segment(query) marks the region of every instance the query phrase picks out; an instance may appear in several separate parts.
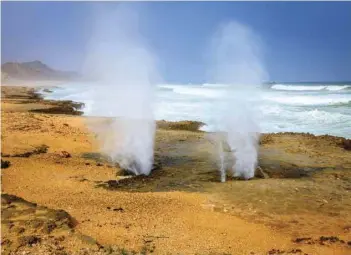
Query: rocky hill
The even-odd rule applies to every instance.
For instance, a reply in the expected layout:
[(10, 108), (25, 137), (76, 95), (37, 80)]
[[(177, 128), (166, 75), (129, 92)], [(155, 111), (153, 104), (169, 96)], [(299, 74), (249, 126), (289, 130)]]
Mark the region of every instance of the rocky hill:
[(78, 78), (78, 74), (74, 72), (71, 72), (55, 70), (46, 65), (40, 61), (32, 61), (30, 62), (25, 62), (21, 63), (17, 62), (7, 62), (1, 65), (1, 77), (2, 81), (7, 81), (12, 79), (19, 80), (66, 80)]

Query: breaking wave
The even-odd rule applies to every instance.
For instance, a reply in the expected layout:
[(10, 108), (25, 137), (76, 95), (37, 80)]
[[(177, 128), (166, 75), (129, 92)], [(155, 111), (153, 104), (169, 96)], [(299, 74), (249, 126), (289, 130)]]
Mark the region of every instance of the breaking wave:
[(159, 89), (164, 91), (169, 90), (167, 91), (172, 91), (175, 93), (185, 95), (198, 96), (210, 98), (217, 98), (222, 96), (226, 93), (222, 90), (218, 90), (211, 87), (206, 87), (195, 85), (161, 85), (160, 84)]
[(323, 96), (301, 95), (295, 95), (297, 96), (289, 95), (283, 95), (279, 96), (273, 95), (267, 95), (266, 94), (265, 99), (269, 101), (281, 104), (289, 105), (293, 105), (298, 106), (296, 105), (305, 106), (309, 106), (316, 105), (314, 106), (329, 105), (349, 105), (351, 102), (351, 97), (349, 96), (339, 97), (330, 95), (328, 96)]
[(290, 85), (276, 84), (272, 86), (271, 85), (271, 89), (277, 90), (290, 91), (322, 91), (320, 90), (335, 91), (346, 90), (351, 89), (351, 85), (317, 85), (313, 86), (309, 85), (310, 86), (298, 85)]
[[(252, 99), (252, 105), (260, 108), (262, 114), (261, 128), (263, 132), (283, 132), (287, 131), (304, 132), (308, 132), (316, 134), (329, 134), (351, 138), (350, 125), (351, 127), (351, 87), (350, 83), (336, 85), (331, 84), (319, 85), (314, 85), (302, 84), (292, 85), (274, 84), (275, 88), (282, 85), (289, 90), (269, 89), (263, 88), (262, 94), (258, 102)], [(219, 128), (215, 125), (218, 111), (216, 107), (229, 93), (233, 86), (229, 86), (224, 84), (161, 84), (157, 86), (156, 99), (154, 102), (156, 119), (162, 119), (171, 121), (190, 120), (202, 121), (207, 124), (201, 129), (207, 131), (213, 131)], [(76, 84), (70, 83), (57, 88), (53, 88), (51, 93), (43, 93), (46, 99), (72, 100), (85, 103), (84, 115), (91, 116), (110, 116), (108, 111), (95, 112), (91, 111), (95, 108), (92, 97), (97, 87), (103, 89), (100, 84), (88, 83), (84, 83)], [(289, 89), (293, 86), (298, 89)], [(235, 111), (234, 107), (231, 111)]]

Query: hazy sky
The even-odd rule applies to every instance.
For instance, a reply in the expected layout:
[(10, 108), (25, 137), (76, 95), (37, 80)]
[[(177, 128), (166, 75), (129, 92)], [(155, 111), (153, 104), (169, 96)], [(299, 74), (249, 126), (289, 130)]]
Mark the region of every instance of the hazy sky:
[[(161, 73), (167, 82), (176, 83), (190, 83), (205, 82), (205, 69), (204, 58), (208, 41), (219, 25), (224, 22), (235, 20), (249, 26), (258, 33), (263, 42), (264, 61), (271, 80), (280, 81), (330, 81), (351, 80), (351, 2), (203, 2), (146, 2), (142, 3), (128, 3), (140, 13), (140, 31), (148, 42), (161, 63)], [(1, 2), (2, 42), (2, 62), (40, 60), (57, 69), (79, 71), (85, 56), (85, 48), (90, 36), (93, 12), (96, 7), (115, 8), (119, 2), (92, 3), (84, 2)]]

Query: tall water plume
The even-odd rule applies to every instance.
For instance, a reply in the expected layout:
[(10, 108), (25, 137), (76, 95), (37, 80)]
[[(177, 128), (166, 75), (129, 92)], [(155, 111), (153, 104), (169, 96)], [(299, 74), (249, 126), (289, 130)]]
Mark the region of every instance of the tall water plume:
[(159, 79), (153, 54), (139, 31), (140, 27), (138, 13), (122, 4), (118, 4), (118, 9), (104, 9), (96, 10), (92, 34), (87, 50), (87, 55), (84, 68), (85, 74), (96, 83), (96, 89), (91, 96), (91, 115), (102, 115), (112, 117), (104, 121), (92, 121), (88, 124), (96, 134), (101, 146), (101, 151), (113, 161), (117, 163), (123, 168), (137, 174), (149, 175), (153, 162), (153, 152), (155, 128), (155, 123), (153, 113), (154, 85)]
[(216, 137), (218, 147), (221, 176), (221, 181), (224, 182), (226, 175), (226, 157), (229, 153), (234, 159), (231, 169), (233, 176), (240, 177), (246, 179), (253, 178), (257, 164), (259, 135), (260, 131), (259, 126), (259, 118), (257, 108), (259, 92), (259, 88), (262, 83), (267, 77), (261, 61), (260, 52), (260, 41), (252, 29), (242, 24), (233, 21), (219, 27), (213, 38), (211, 46), (211, 55), (210, 76), (216, 83), (229, 85), (228, 94), (221, 99), (218, 115), (218, 125), (220, 133)]

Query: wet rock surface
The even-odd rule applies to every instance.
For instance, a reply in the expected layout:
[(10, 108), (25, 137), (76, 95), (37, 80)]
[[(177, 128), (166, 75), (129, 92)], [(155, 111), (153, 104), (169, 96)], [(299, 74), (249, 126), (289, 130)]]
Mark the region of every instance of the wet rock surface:
[(197, 121), (173, 121), (175, 122), (162, 120), (161, 121), (157, 121), (157, 128), (168, 130), (176, 130), (195, 131), (200, 131), (200, 128), (205, 125), (205, 123)]
[(308, 255), (308, 254), (303, 252), (301, 249), (297, 248), (296, 249), (292, 249), (287, 251), (285, 250), (276, 249), (272, 249), (267, 252), (268, 255), (287, 255), (291, 254), (304, 255)]
[(2, 157), (6, 156), (7, 157), (20, 157), (27, 158), (33, 155), (42, 154), (47, 153), (49, 146), (42, 144), (43, 145), (35, 146), (33, 147), (29, 149), (29, 148), (25, 150), (22, 152), (11, 154), (5, 154), (7, 155), (2, 154)]
[(295, 243), (301, 244), (316, 245), (314, 244), (323, 245), (329, 245), (333, 244), (345, 246), (349, 246), (350, 249), (351, 247), (351, 241), (345, 241), (336, 236), (321, 236), (318, 238), (314, 239), (310, 237), (307, 237), (297, 238), (292, 241)]
[(61, 151), (60, 154), (61, 157), (64, 158), (70, 158), (71, 156), (71, 154), (66, 151)]
[(10, 165), (10, 161), (2, 160), (1, 158), (1, 169), (5, 169), (9, 167)]
[[(30, 112), (41, 113), (54, 114), (77, 115), (81, 115), (84, 113), (80, 110), (84, 105), (84, 103), (75, 102), (70, 100), (65, 100), (61, 101), (55, 100), (49, 100), (43, 99), (42, 95), (38, 91), (38, 89), (25, 87), (5, 87), (7, 88), (2, 87), (2, 98), (7, 102), (12, 102), (18, 104), (34, 104), (38, 105), (33, 108), (29, 109)], [(51, 91), (48, 89), (44, 89), (47, 93)]]

